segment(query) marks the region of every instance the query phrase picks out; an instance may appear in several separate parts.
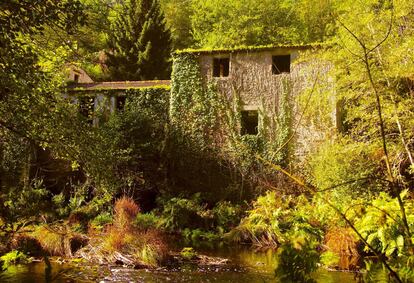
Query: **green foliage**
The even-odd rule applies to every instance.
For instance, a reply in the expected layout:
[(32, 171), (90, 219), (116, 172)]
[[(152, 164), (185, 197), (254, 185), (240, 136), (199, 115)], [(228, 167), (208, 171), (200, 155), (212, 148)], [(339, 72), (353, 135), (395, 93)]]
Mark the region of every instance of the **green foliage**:
[(169, 77), (170, 64), (169, 59), (171, 48), (171, 44), (170, 33), (166, 26), (163, 13), (157, 0), (130, 0), (120, 6), (116, 16), (111, 25), (108, 37), (108, 47), (109, 47), (107, 64), (113, 80), (138, 80), (165, 79)]
[[(410, 245), (404, 234), (403, 225), (399, 208), (398, 200), (396, 198), (392, 198), (385, 193), (381, 193), (379, 196), (366, 205), (364, 210), (361, 215), (357, 218), (355, 224), (357, 228), (369, 244), (373, 246), (389, 257), (393, 255), (402, 256), (407, 252)], [(401, 194), (401, 197), (405, 204), (405, 209), (408, 216), (407, 220), (410, 228), (414, 226), (414, 206), (411, 200), (407, 198), (407, 193), (406, 191)]]
[(224, 231), (236, 226), (238, 223), (242, 215), (243, 210), (241, 206), (239, 205), (233, 204), (227, 201), (223, 201), (219, 202), (213, 207), (212, 212), (216, 221), (217, 228), (220, 230)]
[(197, 254), (195, 250), (191, 247), (184, 247), (180, 252), (180, 254), (184, 259), (191, 260), (196, 258), (197, 256)]
[(168, 230), (173, 231), (181, 228), (182, 229), (186, 227), (193, 227), (198, 224), (202, 218), (200, 214), (205, 213), (205, 206), (202, 205), (200, 201), (200, 194), (195, 194), (191, 199), (175, 197), (174, 198), (158, 199), (162, 204), (162, 219), (161, 226)]
[(30, 259), (24, 254), (16, 250), (14, 250), (7, 253), (0, 257), (0, 262), (3, 262), (2, 267), (3, 270), (5, 270), (10, 266), (16, 264), (22, 264), (30, 262)]
[(193, 37), (191, 33), (191, 16), (193, 12), (191, 5), (189, 5), (187, 0), (160, 0), (160, 3), (163, 9), (165, 16), (167, 25), (171, 31), (172, 40), (174, 49), (181, 49), (190, 47), (193, 43)]
[(299, 236), (291, 241), (282, 245), (278, 250), (279, 260), (276, 270), (275, 269), (276, 276), (284, 282), (317, 282), (311, 277), (311, 273), (317, 269), (317, 264), (319, 260), (319, 255), (316, 249), (315, 243), (303, 236)]
[(13, 240), (13, 235), (21, 230), (36, 220), (36, 216), (41, 212), (44, 212), (48, 210), (47, 197), (49, 192), (43, 188), (42, 180), (34, 179), (30, 185), (19, 188), (15, 187), (7, 188), (7, 190), (3, 190), (0, 195), (0, 242), (4, 242), (8, 245)]
[(221, 240), (222, 236), (219, 231), (218, 233), (214, 231), (207, 230), (201, 229), (198, 228), (194, 229), (185, 228), (181, 233), (185, 241), (190, 242), (194, 244), (205, 243), (211, 243), (216, 242)]
[[(325, 57), (333, 63), (333, 74), (337, 79), (337, 91), (345, 109), (345, 127), (348, 135), (355, 140), (367, 142), (383, 151), (385, 143), (387, 158), (394, 176), (401, 179), (403, 187), (413, 178), (409, 173), (409, 167), (413, 162), (411, 150), (412, 140), (412, 132), (406, 130), (412, 127), (413, 110), (410, 95), (411, 91), (406, 79), (413, 73), (414, 67), (413, 61), (407, 60), (407, 46), (413, 43), (414, 37), (412, 30), (404, 28), (407, 22), (412, 20), (410, 1), (373, 1), (355, 5), (347, 1), (338, 3), (338, 34), (335, 38), (335, 46), (325, 52)], [(364, 61), (364, 49), (361, 44), (365, 45), (365, 51), (370, 51)], [(400, 161), (407, 158), (406, 164), (402, 167)], [(379, 110), (381, 110), (382, 124), (380, 120)]]
[(312, 177), (311, 182), (320, 190), (332, 191), (332, 196), (339, 198), (362, 197), (368, 197), (378, 192), (384, 188), (379, 180), (381, 175), (376, 158), (375, 153), (376, 148), (362, 142), (355, 142), (345, 138), (339, 138), (333, 141), (328, 141), (321, 145), (317, 151), (309, 157), (307, 169)]
[(151, 213), (139, 213), (136, 217), (134, 221), (134, 225), (140, 229), (147, 230), (145, 229), (155, 228), (159, 226), (160, 224), (160, 219), (154, 213), (150, 212)]
[(202, 149), (204, 149), (209, 140), (208, 133), (215, 124), (217, 104), (217, 98), (213, 90), (205, 90), (203, 86), (201, 75), (198, 63), (197, 56), (190, 54), (184, 54), (174, 57), (170, 105), (170, 113), (173, 130), (178, 131), (177, 135), (188, 136), (193, 147), (198, 146)]
[(168, 110), (169, 88), (140, 88), (138, 89), (128, 89), (122, 92), (111, 90), (101, 91), (108, 97), (122, 95), (127, 97), (124, 109), (115, 113), (108, 118), (104, 108), (100, 114), (100, 127), (87, 130), (94, 136), (94, 142), (85, 144), (87, 155), (82, 166), (89, 176), (94, 185), (100, 187), (101, 193), (107, 192), (112, 193), (117, 191), (130, 192), (134, 189), (152, 185), (150, 180), (162, 182), (162, 162), (161, 157), (164, 146), (166, 125), (168, 121)]
[(287, 242), (292, 238), (296, 238), (299, 233), (305, 235), (309, 240), (320, 241), (322, 235), (321, 227), (312, 224), (313, 216), (309, 211), (312, 207), (303, 195), (295, 201), (291, 196), (278, 197), (274, 192), (269, 191), (264, 195), (259, 197), (253, 204), (253, 209), (249, 211), (246, 217), (241, 220), (240, 224), (226, 235), (228, 239), (236, 241), (248, 241), (259, 246), (276, 247)]
[(204, 2), (196, 1), (192, 1), (192, 8), (193, 12), (191, 19), (194, 39), (199, 47), (230, 47), (240, 45), (258, 45), (279, 43), (295, 43), (321, 41), (329, 31), (328, 25), (333, 21), (329, 14), (331, 10), (331, 6), (329, 1), (320, 1), (316, 4), (310, 1), (281, 1), (277, 2), (269, 0), (259, 2), (251, 0), (245, 1), (237, 0), (225, 1), (209, 0)]
[(203, 202), (201, 198), (201, 194), (197, 193), (190, 198), (183, 198), (179, 197), (169, 198), (162, 198), (158, 199), (159, 206), (163, 207), (160, 213), (160, 221), (159, 226), (169, 231), (180, 231), (184, 239), (193, 243), (208, 242), (213, 242), (221, 240), (223, 235), (239, 222), (242, 212), (241, 207), (226, 201), (218, 202), (210, 209), (207, 208), (208, 204)]
[(328, 267), (332, 266), (336, 266), (338, 263), (340, 258), (339, 257), (337, 254), (331, 251), (327, 251), (323, 253), (322, 253), (320, 257), (320, 261), (323, 265)]
[(111, 214), (107, 212), (103, 212), (96, 216), (90, 223), (91, 227), (101, 230), (102, 229), (107, 225), (111, 223), (113, 219)]

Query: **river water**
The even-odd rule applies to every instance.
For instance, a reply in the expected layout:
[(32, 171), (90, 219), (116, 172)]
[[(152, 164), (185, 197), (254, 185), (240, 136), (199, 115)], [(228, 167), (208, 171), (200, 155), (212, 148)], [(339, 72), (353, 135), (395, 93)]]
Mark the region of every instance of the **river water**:
[[(147, 282), (151, 283), (166, 282), (216, 282), (249, 283), (280, 282), (274, 275), (274, 271), (277, 261), (277, 256), (272, 251), (262, 252), (258, 252), (246, 247), (217, 247), (213, 249), (204, 248), (196, 250), (201, 254), (217, 257), (226, 258), (230, 260), (229, 264), (223, 265), (207, 265), (203, 266), (191, 264), (182, 264), (178, 266), (153, 270), (138, 270), (116, 266), (107, 266), (87, 265), (83, 263), (66, 263), (62, 264), (56, 263), (52, 263), (52, 267), (49, 271), (42, 262), (25, 265), (12, 266), (6, 271), (0, 274), (0, 282), (25, 282), (29, 283), (46, 282), (66, 283), (75, 282)], [(323, 269), (320, 269), (312, 275), (317, 282), (331, 283), (336, 282), (346, 283), (347, 282), (356, 282), (353, 273), (328, 271)]]

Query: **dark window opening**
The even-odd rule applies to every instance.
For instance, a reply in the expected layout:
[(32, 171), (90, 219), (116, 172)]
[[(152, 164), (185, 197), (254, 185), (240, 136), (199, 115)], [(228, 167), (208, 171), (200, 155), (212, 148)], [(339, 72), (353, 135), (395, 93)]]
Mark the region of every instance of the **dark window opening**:
[(118, 111), (122, 111), (124, 109), (126, 101), (126, 96), (120, 96), (116, 97), (116, 108)]
[(244, 135), (257, 135), (258, 133), (258, 111), (256, 110), (250, 110), (248, 111), (242, 111), (241, 114), (241, 134)]
[(86, 118), (86, 120), (88, 124), (93, 124), (94, 102), (96, 102), (95, 101), (94, 97), (82, 96), (84, 97), (79, 97), (79, 113)]
[(229, 76), (229, 67), (230, 59), (228, 58), (214, 58), (213, 61), (213, 76), (216, 77), (225, 77)]
[(290, 55), (279, 55), (275, 56), (272, 56), (272, 72), (273, 74), (290, 73), (290, 62), (291, 60)]
[(74, 77), (74, 82), (78, 83), (79, 81), (79, 74), (75, 74)]

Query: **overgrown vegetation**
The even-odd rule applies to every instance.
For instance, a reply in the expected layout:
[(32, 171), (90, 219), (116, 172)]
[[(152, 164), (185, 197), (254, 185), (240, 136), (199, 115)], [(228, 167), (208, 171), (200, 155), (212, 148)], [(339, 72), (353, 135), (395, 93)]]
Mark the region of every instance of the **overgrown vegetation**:
[[(412, 282), (414, 278), (414, 207), (412, 190), (414, 182), (414, 132), (413, 85), (414, 63), (410, 54), (414, 41), (412, 4), (409, 0), (381, 1), (278, 1), (193, 1), (173, 0), (149, 1), (41, 0), (34, 3), (26, 1), (3, 1), (0, 5), (0, 257), (4, 270), (11, 264), (28, 262), (31, 256), (45, 259), (49, 256), (80, 257), (99, 263), (118, 263), (138, 267), (157, 267), (169, 259), (165, 237), (176, 236), (186, 241), (186, 247), (179, 254), (190, 261), (198, 255), (191, 246), (203, 242), (247, 243), (262, 249), (277, 249), (281, 259), (275, 269), (278, 278), (287, 282), (311, 282), (318, 263), (330, 268), (367, 271), (360, 276), (362, 281), (371, 282), (379, 279), (378, 275), (392, 282)], [(163, 12), (175, 46), (190, 48), (233, 48), (234, 54), (237, 46), (257, 45), (244, 49), (254, 54), (259, 45), (279, 45), (325, 41), (318, 49), (300, 53), (302, 57), (293, 63), (294, 75), (281, 74), (273, 77), (277, 93), (268, 93), (269, 80), (258, 80), (259, 98), (257, 109), (260, 120), (257, 135), (242, 135), (242, 111), (246, 103), (241, 82), (262, 76), (252, 64), (249, 74), (234, 74), (226, 96), (219, 92), (221, 79), (205, 80), (196, 51), (174, 52), (171, 87), (91, 91), (80, 88), (68, 93), (63, 68), (73, 61), (93, 71), (95, 78), (121, 80), (163, 78), (169, 75), (169, 33), (163, 21)], [(97, 110), (86, 117), (80, 115), (76, 101), (96, 96)], [(106, 106), (113, 102), (119, 107), (111, 112)], [(296, 134), (305, 129), (305, 137), (299, 141)], [(337, 121), (331, 122), (334, 104)], [(297, 150), (304, 154), (300, 159), (294, 156)], [(154, 49), (163, 47), (153, 58)], [(114, 61), (123, 63), (114, 69)], [(335, 122), (340, 131), (333, 132)]]

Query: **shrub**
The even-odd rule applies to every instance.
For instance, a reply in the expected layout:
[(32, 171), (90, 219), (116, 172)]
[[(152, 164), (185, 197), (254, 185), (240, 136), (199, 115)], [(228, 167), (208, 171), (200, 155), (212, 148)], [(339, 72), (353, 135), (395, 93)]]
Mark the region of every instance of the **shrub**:
[(187, 228), (182, 231), (182, 235), (184, 239), (190, 241), (194, 243), (203, 242), (211, 242), (218, 241), (221, 239), (221, 235), (218, 234), (211, 231), (207, 231), (200, 229), (191, 229)]
[(267, 192), (264, 196), (260, 196), (253, 204), (253, 209), (249, 211), (246, 217), (241, 220), (240, 224), (226, 235), (226, 238), (236, 241), (249, 241), (256, 245), (263, 246), (276, 246), (285, 241), (283, 226), (286, 218), (290, 212), (285, 206), (289, 204), (290, 199), (283, 201), (278, 197), (276, 196), (275, 192)]
[(197, 257), (197, 253), (195, 251), (192, 247), (185, 247), (181, 250), (180, 254), (183, 258), (187, 260), (191, 260)]
[(275, 271), (277, 277), (283, 282), (317, 282), (311, 278), (311, 273), (317, 269), (317, 264), (319, 260), (319, 255), (316, 249), (317, 246), (315, 242), (307, 240), (306, 238), (301, 235), (283, 244), (278, 250), (279, 259), (277, 267)]
[(7, 269), (10, 266), (16, 264), (22, 263), (26, 263), (30, 261), (30, 259), (23, 253), (19, 251), (15, 250), (12, 251), (0, 257), (0, 261), (3, 262), (2, 267), (3, 270)]
[(166, 229), (172, 231), (176, 231), (180, 229), (189, 228), (194, 228), (198, 227), (203, 226), (205, 221), (201, 215), (204, 214), (205, 217), (206, 207), (201, 204), (200, 194), (195, 194), (191, 199), (175, 197), (167, 200), (163, 199), (158, 199), (162, 206), (162, 219), (161, 226)]
[(296, 237), (296, 233), (301, 233), (307, 236), (311, 240), (318, 242), (322, 239), (322, 230), (318, 223), (314, 218), (311, 212), (313, 208), (311, 203), (304, 196), (300, 196), (295, 198), (291, 196), (277, 196), (274, 191), (269, 191), (264, 195), (259, 197), (253, 204), (253, 209), (247, 212), (247, 216), (243, 218), (238, 226), (225, 235), (227, 239), (235, 241), (245, 241), (261, 247), (276, 247), (290, 240), (291, 237)]
[(308, 164), (308, 171), (310, 176), (309, 181), (318, 189), (323, 190), (335, 187), (332, 191), (332, 196), (338, 198), (338, 204), (345, 203), (353, 197), (359, 198), (362, 197), (368, 197), (374, 193), (378, 193), (382, 188), (376, 180), (381, 179), (381, 173), (378, 168), (378, 161), (375, 152), (375, 148), (364, 143), (351, 141), (344, 138), (333, 141), (328, 141), (323, 144), (316, 153), (309, 157)]
[(225, 230), (226, 229), (230, 229), (238, 224), (241, 218), (242, 212), (241, 206), (239, 205), (234, 205), (231, 203), (227, 201), (220, 201), (222, 202), (218, 202), (212, 210), (216, 224), (217, 225), (219, 229)]
[[(354, 216), (356, 221), (355, 225), (367, 242), (375, 248), (383, 253), (387, 256), (402, 256), (406, 253), (408, 249), (412, 248), (409, 243), (409, 239), (406, 237), (403, 225), (403, 220), (401, 216), (400, 207), (397, 198), (393, 198), (386, 193), (382, 193), (370, 202), (364, 204), (364, 208), (359, 215)], [(414, 227), (414, 204), (412, 200), (408, 199), (408, 191), (401, 192), (401, 198), (405, 204), (405, 209), (407, 216), (407, 220), (409, 227)], [(369, 251), (367, 247), (366, 249), (367, 253)], [(414, 237), (410, 240), (413, 241)]]
[(95, 217), (90, 223), (92, 228), (94, 228), (100, 230), (106, 225), (110, 224), (111, 223), (113, 219), (111, 214), (108, 212), (103, 212)]
[(146, 214), (138, 213), (133, 223), (135, 227), (136, 227), (139, 229), (146, 230), (151, 228), (155, 228), (159, 226), (159, 221), (160, 223), (159, 217), (158, 217), (153, 213), (144, 213)]

